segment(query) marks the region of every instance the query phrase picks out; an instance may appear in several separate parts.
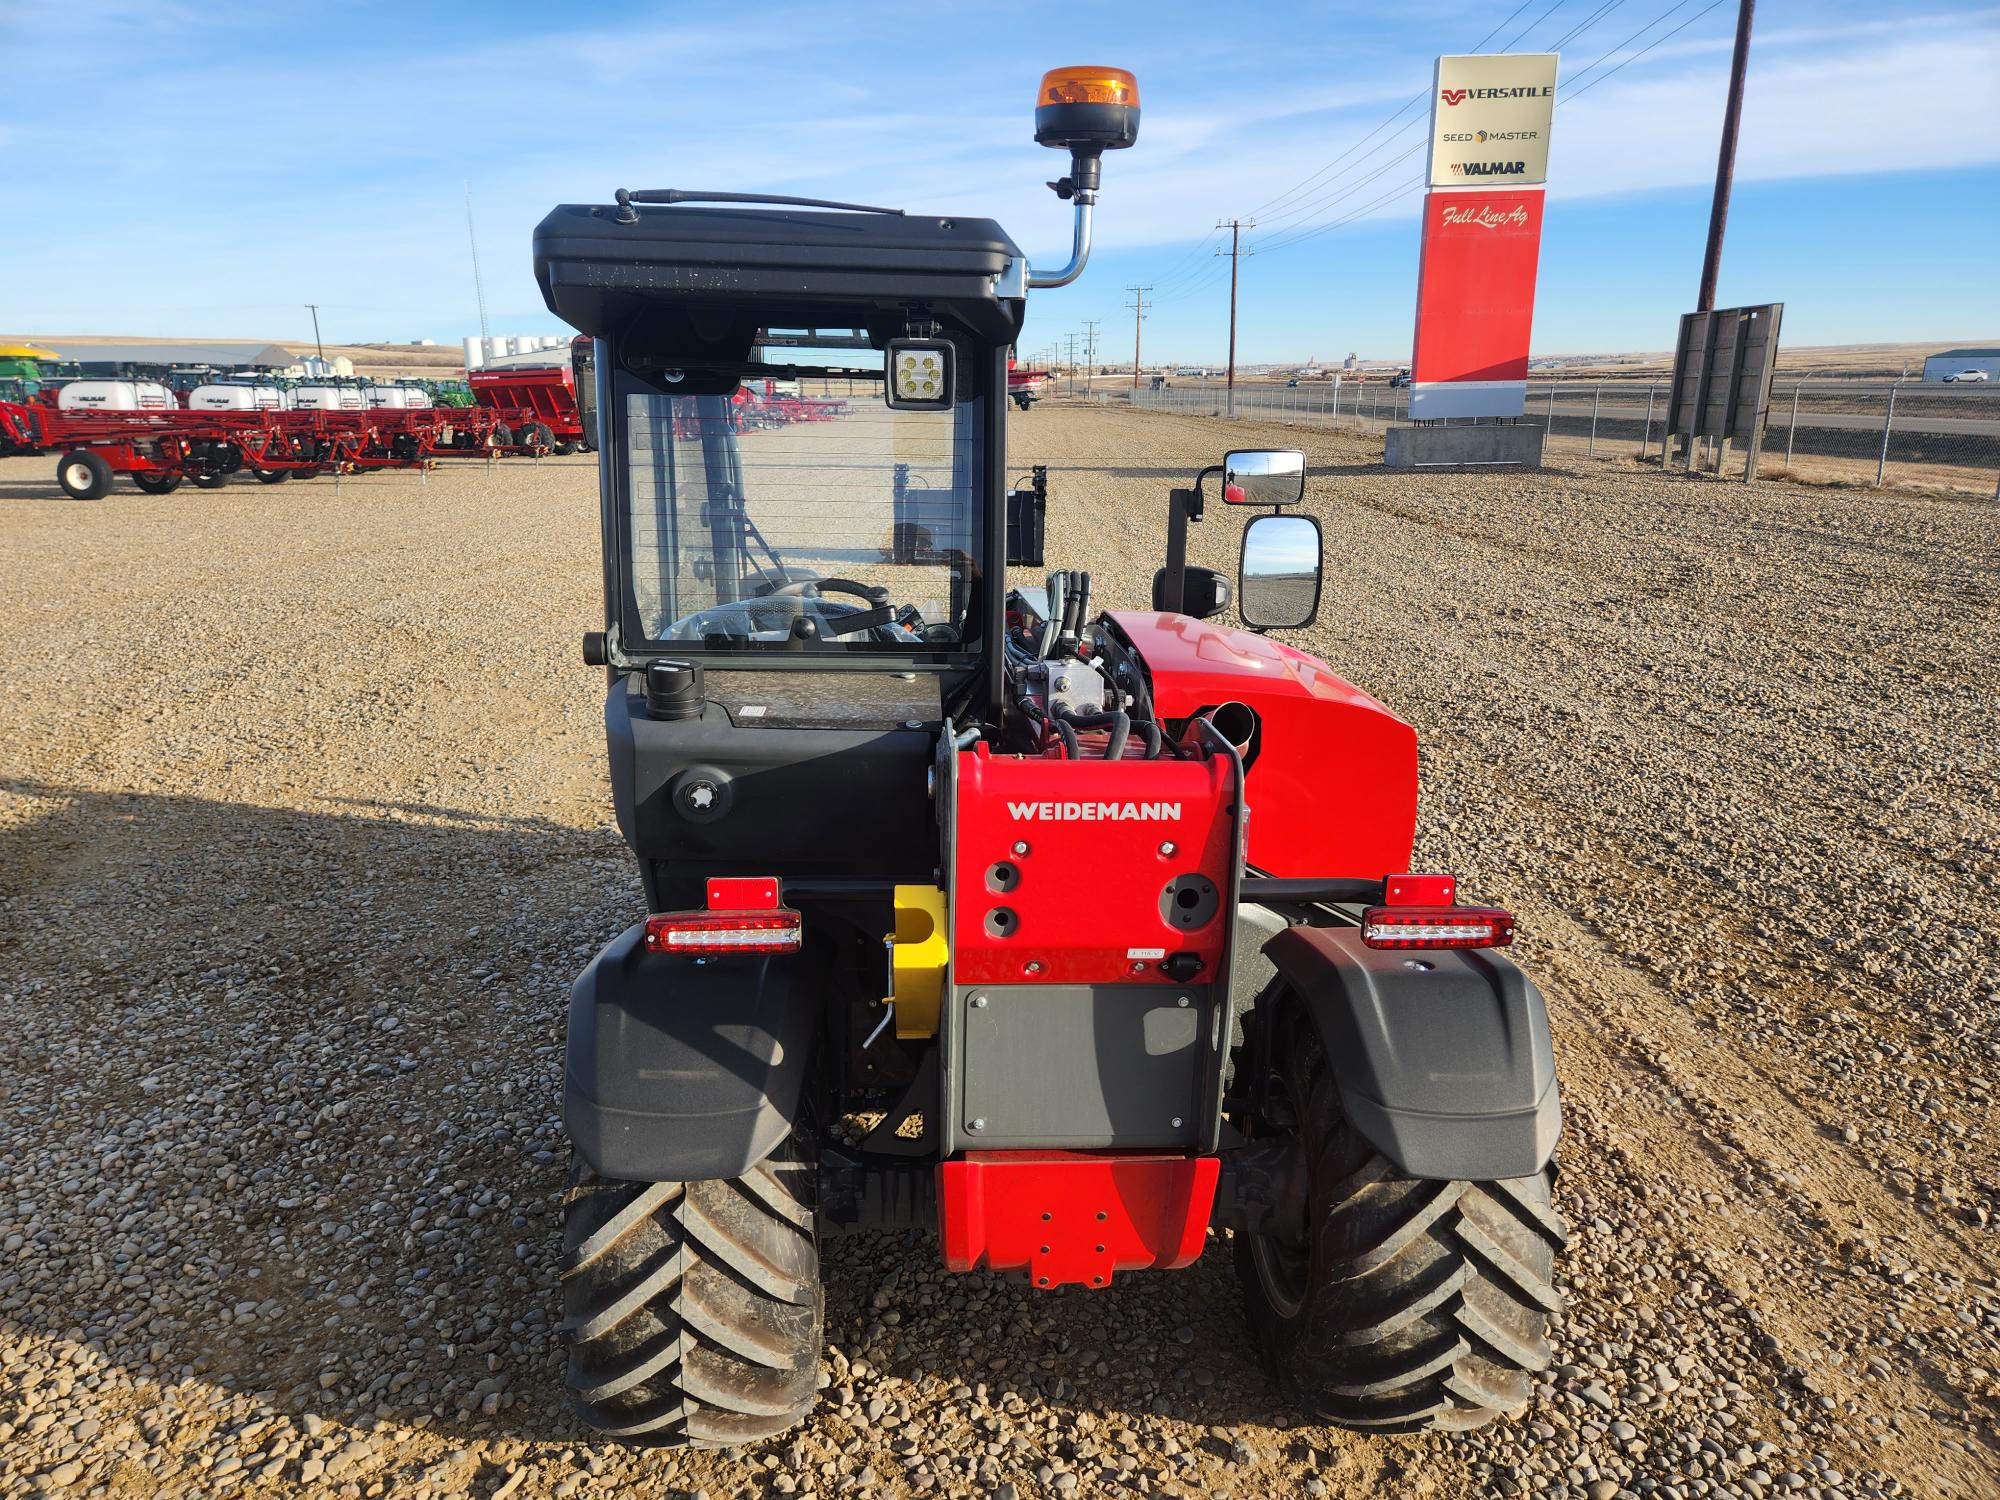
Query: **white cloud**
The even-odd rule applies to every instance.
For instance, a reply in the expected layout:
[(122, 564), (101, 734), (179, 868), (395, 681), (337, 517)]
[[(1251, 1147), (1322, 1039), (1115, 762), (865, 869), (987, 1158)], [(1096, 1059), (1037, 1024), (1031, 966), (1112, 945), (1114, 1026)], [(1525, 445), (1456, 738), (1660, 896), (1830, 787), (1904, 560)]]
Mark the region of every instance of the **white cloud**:
[[(1839, 51), (1757, 62), (1747, 81), (1736, 172), (1741, 179), (1771, 179), (1956, 168), (2000, 161), (2000, 114), (1993, 79), (2000, 70), (2000, 31), (1970, 27), (1947, 39), (1930, 27), (1931, 39), (1887, 42), (1870, 39)], [(1560, 195), (1586, 196), (1711, 182), (1726, 88), (1725, 70), (1707, 67), (1663, 77), (1618, 78), (1559, 111), (1552, 139), (1551, 192)]]

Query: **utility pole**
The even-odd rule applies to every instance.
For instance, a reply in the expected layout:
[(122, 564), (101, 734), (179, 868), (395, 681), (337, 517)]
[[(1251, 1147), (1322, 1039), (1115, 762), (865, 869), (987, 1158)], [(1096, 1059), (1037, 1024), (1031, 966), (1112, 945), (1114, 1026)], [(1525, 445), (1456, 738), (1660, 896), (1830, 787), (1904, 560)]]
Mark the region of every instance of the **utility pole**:
[(1135, 300), (1127, 305), (1135, 312), (1135, 337), (1132, 382), (1132, 388), (1137, 389), (1140, 384), (1141, 339), (1141, 325), (1144, 315), (1144, 295), (1153, 289), (1149, 286), (1131, 286), (1125, 289), (1134, 294)]
[(1066, 362), (1069, 378), (1069, 394), (1073, 397), (1075, 393), (1076, 345), (1079, 335), (1073, 332), (1064, 336), (1066, 344)]
[(318, 309), (318, 304), (304, 304), (311, 310), (315, 332), (315, 339), (316, 351), (320, 360), (324, 362), (324, 355), (317, 315)]
[(1096, 360), (1095, 355), (1095, 332), (1100, 320), (1086, 320), (1086, 348), (1085, 367), (1086, 371), (1085, 394), (1090, 394), (1094, 378)]
[(1217, 255), (1227, 254), (1231, 260), (1229, 337), (1227, 376), (1227, 414), (1233, 418), (1236, 356), (1236, 338), (1238, 287), (1238, 274), (1241, 258), (1252, 252), (1241, 250), (1240, 235), (1243, 228), (1255, 228), (1255, 221), (1218, 221), (1216, 228), (1229, 227), (1232, 233), (1231, 248), (1226, 252), (1218, 250)]
[(1717, 278), (1732, 185), (1755, 0), (1740, 0), (1729, 84), (1697, 310), (1704, 313), (1714, 309)]

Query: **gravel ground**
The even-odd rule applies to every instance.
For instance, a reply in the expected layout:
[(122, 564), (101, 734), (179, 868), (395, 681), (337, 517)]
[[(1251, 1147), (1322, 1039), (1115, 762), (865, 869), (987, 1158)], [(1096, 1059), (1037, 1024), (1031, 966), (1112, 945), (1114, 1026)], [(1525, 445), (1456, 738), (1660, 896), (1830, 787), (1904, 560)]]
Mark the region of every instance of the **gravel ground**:
[[(1139, 605), (1159, 551), (1166, 488), (1229, 443), (1307, 444), (1331, 566), (1319, 626), (1294, 635), (1418, 724), (1426, 756), (1422, 857), (1521, 914), (1524, 958), (1550, 992), (1567, 1101), (1561, 1204), (1575, 1230), (1559, 1359), (1525, 1420), (1454, 1438), (1367, 1439), (1294, 1422), (1246, 1352), (1227, 1254), (1095, 1295), (944, 1276), (922, 1237), (863, 1237), (830, 1246), (825, 1401), (799, 1435), (746, 1455), (629, 1453), (578, 1430), (558, 1396), (559, 1058), (568, 978), (641, 904), (603, 788), (598, 679), (575, 656), (598, 611), (594, 471), (582, 458), (146, 498), (123, 486), (93, 505), (55, 499), (46, 459), (0, 462), (0, 1079), (0, 1492), (141, 1495), (1074, 1495), (1973, 1496), (2000, 1493), (1995, 1052), (2000, 542), (1989, 505), (1902, 495), (1667, 480), (1604, 463), (1523, 474), (1387, 475), (1351, 440), (1161, 415), (1042, 407), (1014, 422), (1015, 464), (1051, 463), (1050, 559), (1092, 568), (1103, 604)], [(1193, 536), (1194, 560), (1232, 564), (1238, 523), (1218, 506)]]

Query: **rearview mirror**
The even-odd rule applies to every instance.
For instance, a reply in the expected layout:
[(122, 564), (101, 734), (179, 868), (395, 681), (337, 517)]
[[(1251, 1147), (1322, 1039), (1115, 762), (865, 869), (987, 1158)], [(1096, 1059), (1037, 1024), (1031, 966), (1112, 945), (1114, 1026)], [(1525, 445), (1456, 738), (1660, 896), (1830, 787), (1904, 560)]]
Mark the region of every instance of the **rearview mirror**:
[(1322, 579), (1322, 540), (1318, 522), (1307, 515), (1259, 515), (1244, 529), (1238, 583), (1239, 610), (1245, 623), (1257, 629), (1287, 629), (1305, 626), (1315, 620)]
[(1305, 460), (1303, 453), (1295, 450), (1241, 450), (1226, 453), (1223, 466), (1223, 501), (1233, 505), (1285, 505), (1298, 502), (1304, 496)]

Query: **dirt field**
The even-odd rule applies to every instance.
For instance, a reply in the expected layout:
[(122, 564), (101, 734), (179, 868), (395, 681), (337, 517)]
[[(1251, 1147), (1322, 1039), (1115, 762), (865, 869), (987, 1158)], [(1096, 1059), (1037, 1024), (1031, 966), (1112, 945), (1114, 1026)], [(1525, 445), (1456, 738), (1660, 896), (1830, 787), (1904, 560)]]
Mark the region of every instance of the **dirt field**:
[[(824, 1404), (798, 1436), (750, 1454), (632, 1454), (579, 1431), (558, 1395), (559, 1050), (569, 978), (642, 904), (604, 789), (599, 676), (578, 663), (579, 633), (600, 623), (594, 471), (584, 458), (278, 486), (60, 500), (46, 459), (0, 465), (0, 1494), (446, 1496), (783, 1495), (1574, 1496), (1982, 1496), (2000, 1492), (1995, 1004), (2000, 998), (1999, 538), (1990, 501), (1671, 480), (1597, 464), (1530, 475), (1385, 474), (1350, 439), (1136, 412), (1041, 408), (1015, 421), (1010, 468), (1051, 464), (1050, 561), (1092, 568), (1102, 604), (1137, 606), (1160, 552), (1166, 489), (1227, 444), (1308, 445), (1330, 564), (1318, 627), (1290, 634), (1416, 723), (1425, 749), (1421, 859), (1520, 914), (1523, 958), (1551, 995), (1566, 1102), (1560, 1203), (1575, 1232), (1559, 1358), (1526, 1419), (1457, 1438), (1368, 1439), (1294, 1421), (1246, 1352), (1226, 1245), (1183, 1274), (1129, 1277), (1109, 1296), (942, 1275), (928, 1239), (875, 1236), (831, 1245)], [(1218, 506), (1193, 534), (1193, 560), (1232, 566), (1239, 523)]]

